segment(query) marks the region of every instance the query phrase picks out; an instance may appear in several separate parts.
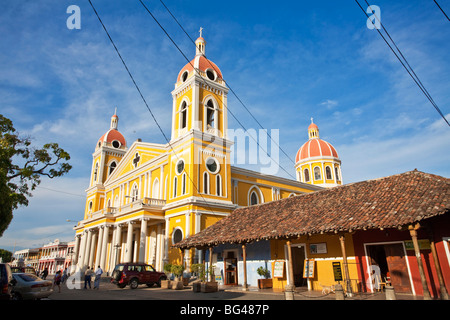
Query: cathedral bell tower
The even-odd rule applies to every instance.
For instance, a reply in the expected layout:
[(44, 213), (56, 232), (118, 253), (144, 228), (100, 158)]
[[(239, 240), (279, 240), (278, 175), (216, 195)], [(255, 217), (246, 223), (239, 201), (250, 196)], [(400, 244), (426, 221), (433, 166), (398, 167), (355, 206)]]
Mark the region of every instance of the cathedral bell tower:
[(126, 140), (122, 134), (118, 130), (118, 122), (119, 118), (115, 112), (110, 121), (110, 128), (97, 142), (93, 155), (93, 159), (89, 187), (87, 190), (86, 214), (92, 213), (101, 209), (105, 206), (104, 201), (104, 183), (111, 175), (117, 166), (127, 150)]
[(201, 131), (222, 138), (226, 138), (227, 122), (227, 99), (228, 89), (223, 79), (221, 71), (215, 63), (207, 59), (205, 55), (206, 42), (202, 35), (202, 27), (200, 30), (200, 37), (195, 41), (196, 47), (196, 54), (194, 58), (182, 68), (178, 75), (174, 90), (172, 91), (173, 101), (172, 136), (172, 140), (179, 138), (191, 130)]

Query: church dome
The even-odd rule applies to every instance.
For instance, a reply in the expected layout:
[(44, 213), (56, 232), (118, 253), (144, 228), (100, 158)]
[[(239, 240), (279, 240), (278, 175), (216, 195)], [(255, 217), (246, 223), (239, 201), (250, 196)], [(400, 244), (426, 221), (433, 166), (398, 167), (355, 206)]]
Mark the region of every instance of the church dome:
[(339, 158), (336, 149), (329, 143), (323, 140), (318, 138), (314, 138), (309, 140), (305, 143), (302, 146), (298, 151), (296, 157), (296, 163), (303, 160), (316, 157), (328, 157)]
[(339, 158), (338, 154), (336, 150), (330, 143), (319, 138), (319, 130), (317, 125), (312, 122), (308, 128), (309, 140), (302, 145), (298, 151), (296, 155), (296, 163), (303, 161), (310, 158), (334, 158), (338, 159)]
[(117, 130), (118, 122), (118, 117), (115, 113), (111, 118), (111, 125), (109, 130), (98, 140), (97, 144), (96, 149), (104, 145), (107, 146), (111, 146), (114, 148), (121, 149), (126, 148), (126, 141), (123, 135)]
[(205, 57), (205, 50), (206, 42), (203, 37), (199, 37), (195, 42), (196, 46), (196, 55), (194, 59), (193, 59), (183, 67), (179, 73), (177, 78), (177, 82), (184, 82), (192, 73), (194, 69), (206, 75), (207, 78), (213, 81), (222, 80), (223, 78), (221, 71), (215, 63)]

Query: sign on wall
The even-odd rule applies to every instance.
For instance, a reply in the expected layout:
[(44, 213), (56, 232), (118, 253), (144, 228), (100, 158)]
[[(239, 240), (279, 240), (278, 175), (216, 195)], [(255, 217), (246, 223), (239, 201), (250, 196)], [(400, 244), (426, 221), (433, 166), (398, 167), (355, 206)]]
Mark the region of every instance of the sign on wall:
[(306, 278), (314, 278), (314, 269), (315, 264), (314, 263), (314, 259), (305, 259), (304, 264), (303, 277)]
[(327, 252), (327, 244), (325, 243), (314, 243), (316, 244), (311, 244), (309, 245), (310, 249), (310, 253), (313, 254), (326, 254)]
[(283, 278), (284, 276), (284, 261), (275, 261), (274, 264), (274, 268), (273, 277), (278, 278)]

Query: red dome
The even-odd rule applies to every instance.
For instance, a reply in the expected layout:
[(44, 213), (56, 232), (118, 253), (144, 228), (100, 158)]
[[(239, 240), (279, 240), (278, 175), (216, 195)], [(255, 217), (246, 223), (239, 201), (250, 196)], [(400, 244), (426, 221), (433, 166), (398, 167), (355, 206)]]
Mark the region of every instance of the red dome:
[(118, 147), (126, 147), (126, 141), (124, 137), (118, 130), (114, 129), (110, 129), (100, 138), (97, 144), (97, 148), (98, 147), (105, 143), (112, 144), (114, 140), (115, 141), (119, 141), (120, 142), (120, 146)]
[(198, 55), (182, 68), (177, 78), (177, 82), (181, 80), (182, 74), (187, 70), (190, 74), (193, 70), (193, 68), (195, 68), (201, 71), (206, 72), (206, 70), (210, 69), (215, 71), (216, 75), (216, 79), (223, 79), (222, 73), (215, 63), (209, 60), (202, 55)]
[[(315, 157), (328, 157), (339, 158), (336, 149), (329, 143), (323, 140), (317, 138), (315, 139), (311, 139), (304, 143), (302, 147), (298, 151), (296, 157), (296, 163), (305, 159)], [(312, 124), (310, 125), (316, 125)]]

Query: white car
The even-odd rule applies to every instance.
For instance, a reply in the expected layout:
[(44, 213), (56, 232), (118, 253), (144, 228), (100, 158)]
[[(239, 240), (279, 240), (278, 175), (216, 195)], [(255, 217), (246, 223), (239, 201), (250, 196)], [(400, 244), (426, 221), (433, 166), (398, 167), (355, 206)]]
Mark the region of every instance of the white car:
[(47, 280), (43, 280), (35, 275), (28, 273), (13, 273), (14, 283), (11, 294), (13, 300), (30, 299), (40, 299), (45, 298), (49, 296), (53, 293), (53, 287), (52, 282)]

